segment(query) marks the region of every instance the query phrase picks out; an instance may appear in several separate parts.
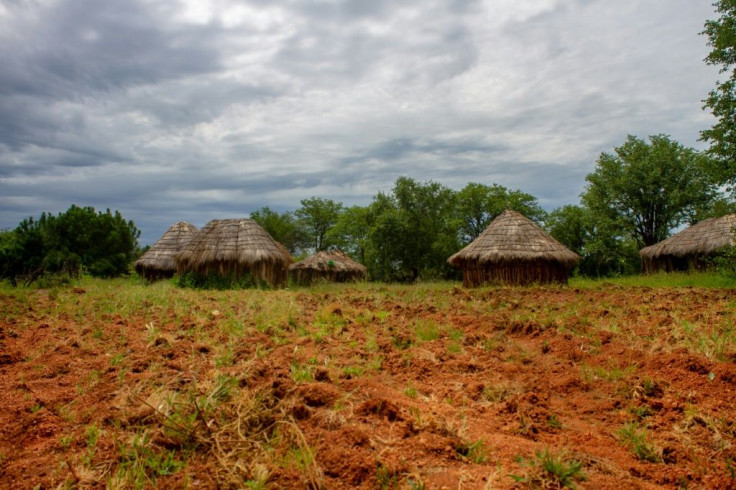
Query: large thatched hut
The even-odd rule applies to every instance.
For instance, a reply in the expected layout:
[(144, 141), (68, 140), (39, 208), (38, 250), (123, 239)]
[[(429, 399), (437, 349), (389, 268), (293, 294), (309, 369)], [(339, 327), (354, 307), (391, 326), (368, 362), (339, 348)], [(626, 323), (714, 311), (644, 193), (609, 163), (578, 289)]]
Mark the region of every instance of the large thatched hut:
[(447, 260), (452, 265), (463, 269), (463, 285), (467, 287), (479, 286), (483, 284), (507, 284), (520, 285), (555, 282), (566, 283), (571, 272), (579, 257), (549, 235), (533, 222), (516, 211), (507, 210), (502, 213), (471, 243)]
[(292, 280), (298, 284), (306, 285), (318, 282), (350, 282), (364, 280), (366, 275), (367, 270), (365, 266), (355, 261), (342, 251), (338, 250), (324, 251), (318, 252), (301, 261), (291, 265), (289, 269)]
[(691, 268), (700, 269), (707, 267), (709, 256), (727, 247), (736, 245), (736, 214), (730, 214), (722, 217), (706, 219), (656, 244), (640, 250), (643, 271), (647, 273), (662, 271), (668, 272), (682, 270), (687, 270)]
[(158, 241), (157, 241), (135, 262), (134, 267), (137, 273), (148, 280), (154, 280), (165, 278), (172, 277), (176, 271), (176, 263), (174, 257), (181, 249), (194, 235), (197, 231), (196, 227), (186, 222), (180, 221), (171, 226)]
[(209, 222), (189, 241), (175, 257), (178, 273), (194, 272), (202, 276), (208, 276), (213, 273), (240, 279), (248, 273), (255, 281), (265, 281), (273, 287), (286, 286), (288, 278), (288, 268), (293, 260), (286, 249), (272, 238), (264, 229), (251, 219), (216, 219)]

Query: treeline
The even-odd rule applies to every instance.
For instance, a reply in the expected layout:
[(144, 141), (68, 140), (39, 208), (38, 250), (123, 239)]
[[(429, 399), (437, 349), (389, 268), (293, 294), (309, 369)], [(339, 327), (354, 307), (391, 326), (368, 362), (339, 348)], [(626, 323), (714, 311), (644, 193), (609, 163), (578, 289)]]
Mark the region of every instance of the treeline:
[(465, 244), (475, 239), (498, 214), (507, 208), (516, 210), (541, 223), (546, 215), (535, 198), (530, 194), (496, 185), (469, 184), (457, 192), (437, 182), (418, 182), (408, 177), (399, 177), (390, 193), (377, 193), (369, 205), (344, 207), (342, 203), (315, 197), (301, 201), (301, 207), (293, 212), (278, 213), (265, 206), (250, 216), (295, 256), (332, 248), (340, 248), (367, 266), (371, 280), (393, 282), (403, 282), (457, 277), (457, 272), (446, 263), (447, 258)]
[[(368, 267), (370, 280), (394, 282), (459, 278), (459, 272), (447, 265), (447, 258), (474, 239), (505, 209), (517, 210), (544, 228), (555, 238), (582, 257), (575, 273), (586, 276), (624, 275), (640, 272), (639, 249), (663, 240), (678, 226), (691, 224), (708, 217), (736, 212), (733, 200), (721, 190), (725, 182), (722, 164), (701, 152), (683, 146), (660, 134), (644, 140), (631, 136), (611, 153), (601, 153), (593, 172), (586, 176), (587, 184), (578, 205), (568, 205), (545, 213), (534, 195), (493, 184), (469, 183), (458, 191), (436, 182), (420, 182), (404, 176), (397, 179), (391, 192), (378, 192), (367, 206), (347, 206), (329, 199), (317, 197), (302, 200), (300, 209), (280, 213), (264, 206), (250, 216), (296, 257), (331, 248), (340, 248)], [(15, 284), (31, 282), (49, 273), (72, 277), (84, 273), (100, 277), (111, 277), (127, 273), (133, 260), (139, 255), (139, 230), (116, 211), (97, 212), (92, 208), (72, 206), (64, 213), (25, 219), (13, 230), (0, 232), (0, 277)]]
[(335, 247), (340, 248), (368, 267), (370, 279), (381, 281), (407, 281), (458, 278), (458, 272), (447, 265), (447, 258), (479, 235), (497, 215), (507, 208), (519, 211), (542, 226), (555, 238), (582, 257), (575, 273), (595, 277), (632, 274), (640, 271), (639, 249), (663, 240), (678, 226), (692, 224), (705, 218), (735, 212), (734, 203), (719, 190), (722, 172), (719, 163), (701, 152), (685, 147), (663, 135), (654, 135), (645, 140), (632, 136), (612, 153), (602, 153), (597, 161), (595, 170), (586, 177), (587, 184), (579, 205), (568, 205), (547, 213), (540, 206), (537, 198), (520, 190), (511, 190), (499, 185), (468, 184), (457, 192), (437, 182), (419, 182), (407, 177), (397, 179), (391, 192), (377, 194), (367, 206), (346, 206), (329, 199), (314, 197), (302, 200), (300, 209), (281, 213), (264, 206), (250, 215), (295, 256)]
[(21, 283), (28, 284), (48, 274), (59, 274), (70, 278), (85, 273), (99, 277), (113, 277), (127, 273), (131, 263), (140, 252), (138, 244), (140, 233), (133, 222), (125, 220), (118, 211), (97, 212), (91, 207), (79, 207), (72, 205), (68, 210), (55, 216), (45, 212), (38, 219), (26, 218), (13, 230), (0, 232), (0, 278), (9, 280), (14, 285)]

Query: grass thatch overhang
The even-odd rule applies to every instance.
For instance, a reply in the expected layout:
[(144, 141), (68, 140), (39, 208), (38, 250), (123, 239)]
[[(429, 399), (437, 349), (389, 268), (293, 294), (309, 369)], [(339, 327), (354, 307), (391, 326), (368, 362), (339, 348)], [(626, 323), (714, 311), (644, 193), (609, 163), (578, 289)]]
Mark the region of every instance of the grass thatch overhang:
[(555, 282), (566, 283), (573, 268), (579, 260), (579, 256), (554, 239), (536, 224), (516, 211), (506, 210), (490, 223), (478, 238), (448, 259), (448, 263), (463, 270), (463, 285), (467, 287), (479, 286), (483, 284), (511, 284), (520, 285)]
[(288, 280), (288, 268), (293, 259), (283, 245), (274, 240), (261, 226), (251, 219), (243, 218), (241, 219), (216, 219), (209, 222), (189, 241), (175, 257), (178, 274), (194, 272), (203, 276), (207, 276), (213, 273), (225, 276), (231, 275), (238, 279), (249, 273), (254, 279), (264, 281), (274, 287), (284, 287)]
[(367, 270), (365, 266), (355, 261), (342, 251), (337, 250), (318, 252), (301, 261), (290, 266), (290, 275), (293, 281), (298, 284), (307, 285), (317, 282), (350, 282), (364, 280), (366, 276)]
[(667, 271), (686, 270), (690, 268), (704, 268), (707, 263), (704, 259), (726, 247), (736, 245), (736, 213), (716, 218), (706, 219), (656, 244), (640, 250), (643, 271), (647, 273), (659, 271)]
[(175, 255), (181, 250), (184, 245), (190, 241), (197, 231), (195, 226), (186, 222), (181, 221), (172, 225), (164, 234), (161, 238), (157, 241), (134, 263), (134, 267), (137, 273), (148, 280), (156, 280), (162, 278), (172, 277), (176, 271)]

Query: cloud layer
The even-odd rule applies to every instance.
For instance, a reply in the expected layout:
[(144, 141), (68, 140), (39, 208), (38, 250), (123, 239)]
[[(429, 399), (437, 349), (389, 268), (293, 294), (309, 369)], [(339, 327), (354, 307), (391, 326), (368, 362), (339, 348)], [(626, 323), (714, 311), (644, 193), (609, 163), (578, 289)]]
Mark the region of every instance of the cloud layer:
[(701, 148), (697, 134), (712, 123), (701, 102), (718, 78), (717, 70), (702, 63), (708, 50), (701, 32), (705, 20), (715, 16), (709, 3), (686, 0), (623, 0), (619, 2), (580, 0), (443, 0), (414, 1), (314, 0), (271, 1), (187, 0), (6, 0), (0, 4), (0, 214), (0, 228), (14, 227), (23, 217), (65, 210), (72, 203), (119, 210), (143, 230), (142, 243), (152, 243), (175, 221), (187, 220), (200, 227), (211, 218), (244, 216), (260, 206), (294, 210), (305, 196), (328, 197), (349, 204), (366, 204), (378, 190), (388, 190), (399, 175), (461, 187), (468, 182), (497, 183), (534, 194), (547, 209), (576, 202), (598, 155), (624, 142), (626, 135), (668, 134), (685, 145)]

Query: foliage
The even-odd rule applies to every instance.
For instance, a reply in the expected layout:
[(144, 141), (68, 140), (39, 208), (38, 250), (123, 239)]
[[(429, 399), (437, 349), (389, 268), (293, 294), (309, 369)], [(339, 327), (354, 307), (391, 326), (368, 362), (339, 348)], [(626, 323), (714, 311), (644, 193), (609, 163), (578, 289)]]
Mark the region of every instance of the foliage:
[(139, 253), (137, 242), (140, 232), (132, 221), (126, 221), (118, 211), (95, 212), (93, 207), (81, 208), (73, 205), (67, 211), (56, 216), (44, 212), (37, 220), (31, 217), (23, 220), (12, 232), (4, 232), (0, 238), (0, 269), (3, 278), (8, 278), (14, 284), (20, 281), (29, 283), (46, 274), (58, 273), (77, 277), (82, 271), (98, 277), (113, 277), (127, 273), (131, 262)]
[(584, 481), (586, 477), (582, 470), (583, 464), (581, 461), (569, 459), (565, 454), (556, 455), (545, 449), (535, 452), (534, 457), (528, 459), (518, 458), (521, 465), (527, 468), (527, 472), (525, 476), (510, 475), (515, 481), (522, 483), (526, 483), (533, 487), (550, 488), (576, 488), (576, 481)]
[(328, 243), (333, 244), (361, 263), (365, 263), (369, 224), (372, 210), (368, 207), (354, 206), (343, 209), (340, 214), (336, 223), (327, 233), (327, 239)]
[(280, 213), (267, 207), (263, 207), (251, 213), (249, 217), (257, 223), (277, 241), (281, 243), (292, 255), (297, 255), (310, 246), (310, 235), (302, 222), (296, 219), (293, 213), (289, 212)]
[(399, 177), (390, 195), (379, 193), (371, 205), (370, 228), (367, 235), (369, 247), (366, 251), (366, 264), (373, 279), (404, 282), (452, 276), (453, 272), (446, 263), (447, 258), (458, 249), (456, 226), (453, 216), (454, 206), (454, 191), (436, 182), (420, 183), (406, 177)]
[(719, 182), (730, 186), (732, 191), (736, 194), (736, 0), (718, 0), (713, 4), (719, 15), (718, 19), (706, 21), (704, 33), (708, 38), (708, 45), (712, 48), (705, 60), (707, 64), (720, 66), (720, 73), (728, 75), (726, 80), (716, 82), (716, 86), (704, 101), (705, 105), (718, 120), (712, 128), (701, 132), (701, 138), (710, 143), (710, 153), (718, 158), (718, 165), (713, 167)]
[(649, 143), (629, 134), (626, 143), (614, 149), (614, 154), (602, 153), (598, 159), (595, 171), (586, 176), (588, 185), (581, 197), (583, 204), (592, 214), (594, 221), (619, 237), (629, 237), (636, 241), (638, 248), (653, 245), (666, 238), (672, 229), (685, 222), (691, 222), (699, 209), (708, 207), (715, 197), (714, 183), (707, 177), (706, 170), (711, 162), (706, 156), (690, 148), (686, 148), (664, 135), (649, 136)]
[(728, 246), (714, 254), (710, 259), (714, 269), (724, 276), (731, 278), (736, 278), (736, 246)]
[(576, 273), (588, 277), (606, 277), (630, 274), (638, 272), (640, 261), (636, 245), (632, 238), (617, 236), (610, 223), (597, 221), (588, 209), (580, 206), (568, 205), (552, 211), (547, 217), (546, 227), (551, 236), (579, 255), (581, 259), (576, 268)]
[(476, 239), (499, 214), (505, 210), (510, 209), (520, 212), (533, 221), (539, 223), (544, 221), (546, 214), (539, 205), (535, 197), (519, 190), (510, 190), (500, 185), (494, 184), (490, 186), (477, 183), (468, 183), (464, 188), (457, 192), (456, 201), (456, 210), (459, 222), (459, 238), (462, 243), (466, 244)]
[(634, 455), (640, 460), (655, 463), (662, 461), (661, 450), (647, 441), (647, 433), (646, 429), (641, 427), (635, 422), (630, 422), (625, 424), (622, 428), (618, 430), (617, 434), (623, 444), (629, 447)]
[(310, 237), (310, 246), (314, 248), (314, 251), (322, 251), (328, 249), (327, 233), (337, 222), (343, 207), (342, 203), (338, 203), (332, 200), (314, 197), (307, 199), (300, 200), (302, 207), (296, 210), (295, 214), (307, 231)]

